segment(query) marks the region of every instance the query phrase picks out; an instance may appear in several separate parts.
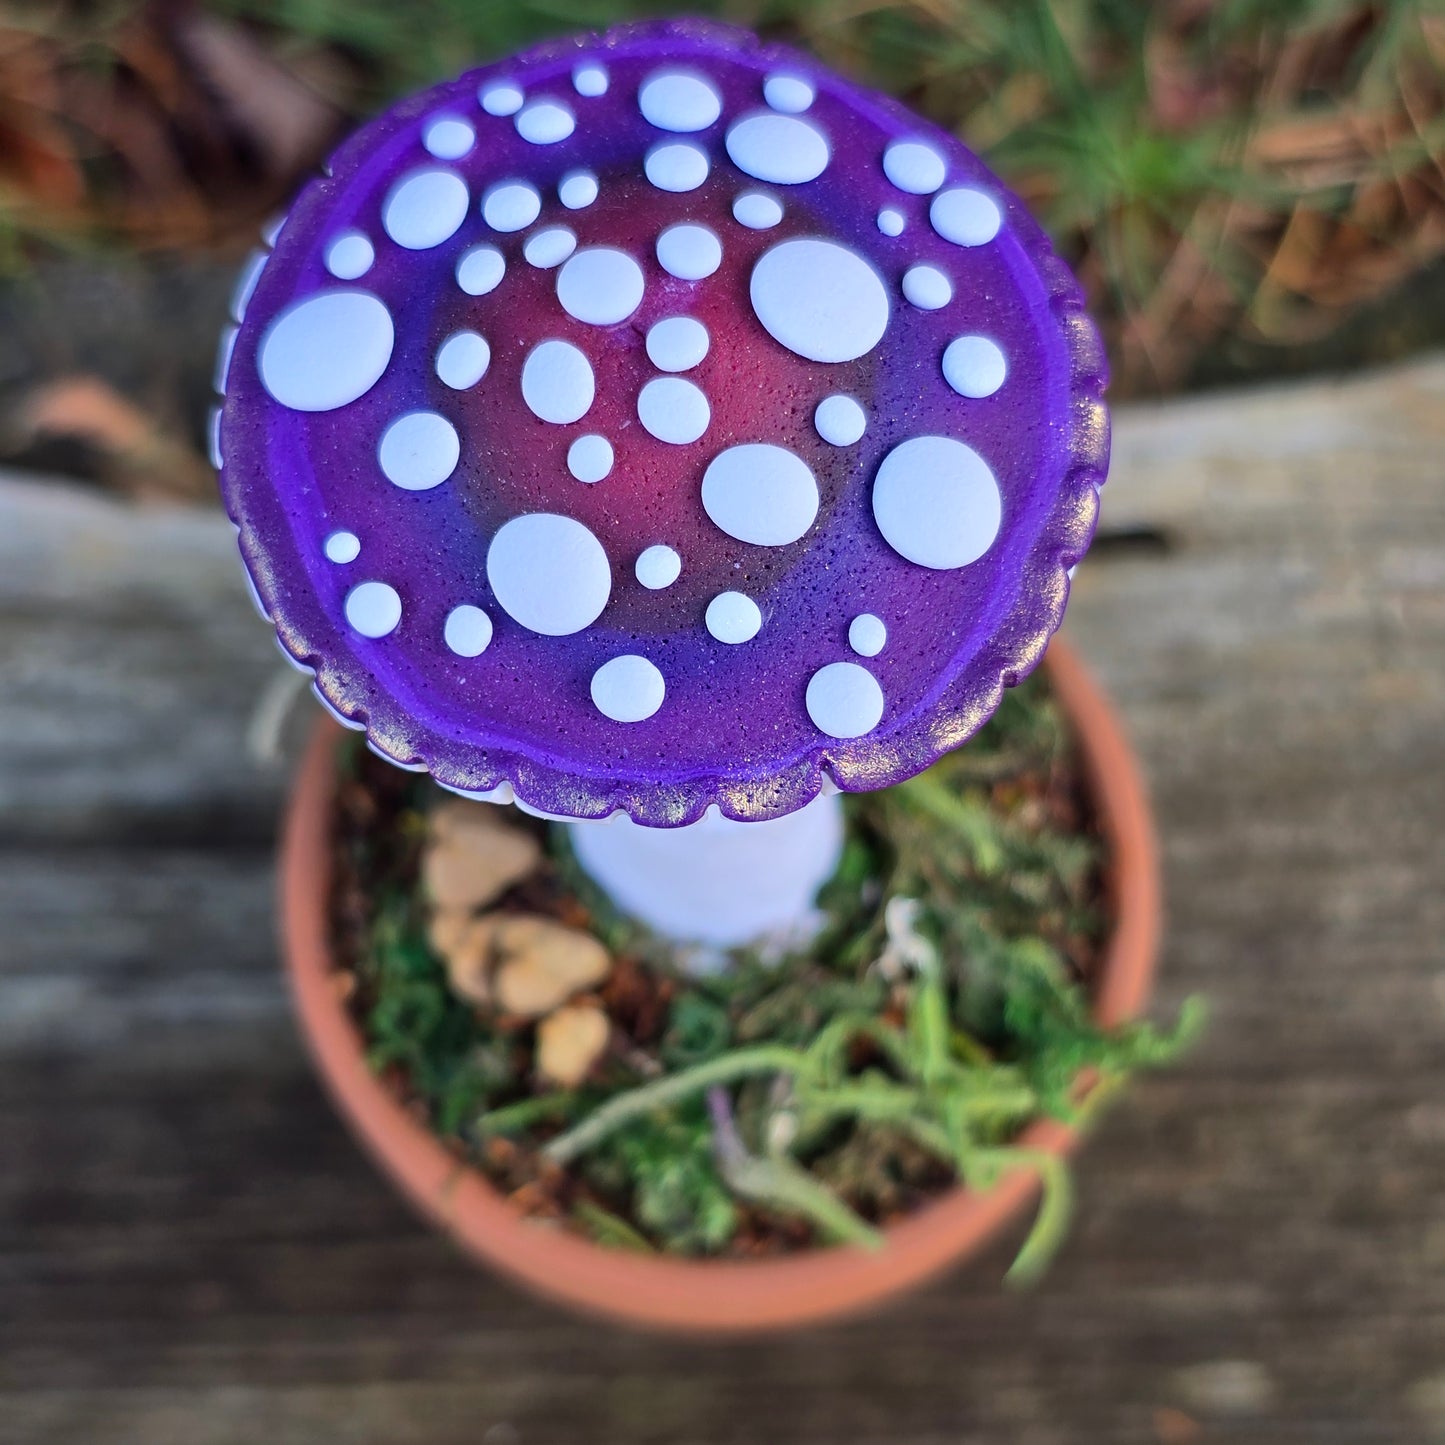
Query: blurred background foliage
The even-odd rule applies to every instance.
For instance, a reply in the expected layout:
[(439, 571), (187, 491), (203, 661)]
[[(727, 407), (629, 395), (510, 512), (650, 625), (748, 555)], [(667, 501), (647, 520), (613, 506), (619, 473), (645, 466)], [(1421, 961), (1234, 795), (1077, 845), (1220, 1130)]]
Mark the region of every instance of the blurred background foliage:
[[(1445, 0), (725, 0), (689, 6), (804, 46), (843, 71), (897, 95), (974, 146), (1031, 203), (1084, 280), (1109, 339), (1120, 396), (1171, 390), (1228, 370), (1228, 353), (1321, 348), (1355, 314), (1376, 305), (1445, 254)], [(680, 8), (619, 0), (154, 0), (36, 4), (13, 0), (0, 11), (0, 268), (14, 275), (48, 252), (208, 250), (229, 258), (353, 122), (397, 94), (547, 35)]]

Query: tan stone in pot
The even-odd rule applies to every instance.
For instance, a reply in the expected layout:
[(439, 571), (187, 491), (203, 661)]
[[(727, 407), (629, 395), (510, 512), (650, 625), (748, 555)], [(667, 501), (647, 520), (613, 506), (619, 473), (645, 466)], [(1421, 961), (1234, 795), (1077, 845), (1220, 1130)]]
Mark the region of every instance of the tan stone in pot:
[(502, 810), (494, 805), (455, 798), (440, 805), (430, 814), (428, 842), (422, 862), (422, 878), (426, 894), (439, 913), (472, 912), (490, 903), (540, 865), (542, 854), (534, 836), (508, 823)]
[(547, 1079), (565, 1087), (573, 1087), (582, 1081), (605, 1051), (610, 1033), (610, 1022), (604, 1010), (595, 1003), (585, 1002), (560, 1008), (544, 1019), (538, 1027), (536, 1056), (538, 1072)]
[(612, 960), (606, 948), (591, 935), (541, 917), (526, 915), (498, 915), (493, 944), (496, 958), (492, 992), (498, 1007), (508, 1013), (533, 1019), (553, 1011), (577, 993), (601, 982), (611, 972)]

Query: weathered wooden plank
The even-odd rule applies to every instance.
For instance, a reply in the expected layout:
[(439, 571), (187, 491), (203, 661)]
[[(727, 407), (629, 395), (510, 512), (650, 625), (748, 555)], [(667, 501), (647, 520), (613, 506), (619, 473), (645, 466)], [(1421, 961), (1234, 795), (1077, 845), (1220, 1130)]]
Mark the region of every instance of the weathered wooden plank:
[[(1445, 359), (1346, 382), (1195, 399), (1123, 415), (1105, 529), (1136, 541), (1104, 548), (1081, 569), (1069, 627), (1115, 691), (1149, 767), (1164, 832), (1171, 915), (1161, 999), (1208, 992), (1216, 1024), (1191, 1060), (1142, 1086), (1109, 1117), (1080, 1163), (1080, 1219), (1057, 1267), (1031, 1295), (998, 1293), (1004, 1250), (880, 1318), (774, 1341), (714, 1345), (601, 1330), (520, 1298), (414, 1224), (345, 1138), (304, 1066), (273, 970), (265, 837), (275, 793), (237, 753), (247, 702), (269, 667), (269, 645), (237, 594), (228, 528), (208, 516), (123, 513), (102, 502), (0, 488), (0, 517), (49, 539), (31, 548), (0, 524), (2, 646), (24, 661), (0, 707), (17, 743), (0, 762), (0, 1153), (0, 1441), (433, 1442), (1023, 1442), (1412, 1442), (1445, 1437), (1445, 1105), (1441, 1105), (1445, 843), (1445, 495)], [(85, 725), (83, 750), (58, 734), (75, 699), (110, 707), (112, 727)], [(115, 538), (113, 560), (90, 565), (85, 549)], [(137, 570), (126, 548), (169, 563)]]
[(241, 744), (253, 704), (280, 656), (246, 599), (233, 532), (216, 510), (170, 508), (136, 509), (91, 491), (54, 481), (0, 476), (0, 677), (0, 734), (6, 741), (0, 772), (0, 837), (96, 839), (138, 836), (260, 839), (268, 837), (279, 791), (279, 774), (262, 775)]

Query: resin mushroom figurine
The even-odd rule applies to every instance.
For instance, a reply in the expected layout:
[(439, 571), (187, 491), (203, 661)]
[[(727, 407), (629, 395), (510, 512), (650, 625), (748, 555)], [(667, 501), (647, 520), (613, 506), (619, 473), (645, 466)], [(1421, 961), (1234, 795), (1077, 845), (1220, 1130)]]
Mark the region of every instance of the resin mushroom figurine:
[(259, 606), (328, 708), (381, 754), (460, 794), (571, 821), (578, 860), (622, 906), (670, 937), (726, 945), (804, 925), (842, 844), (838, 793), (902, 782), (971, 736), (1042, 655), (1093, 529), (1108, 450), (1103, 356), (1074, 281), (1024, 208), (960, 142), (801, 55), (716, 24), (672, 20), (552, 43), (406, 99), (355, 134), (301, 194), (245, 275), (222, 354), (214, 458)]

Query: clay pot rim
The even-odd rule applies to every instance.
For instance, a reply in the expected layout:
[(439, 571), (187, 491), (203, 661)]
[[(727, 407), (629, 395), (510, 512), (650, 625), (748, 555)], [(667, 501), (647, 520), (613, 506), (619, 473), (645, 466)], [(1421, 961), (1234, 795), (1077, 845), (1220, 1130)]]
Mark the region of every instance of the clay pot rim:
[[(537, 1292), (578, 1309), (640, 1326), (723, 1334), (786, 1327), (857, 1312), (926, 1278), (981, 1247), (1029, 1204), (1038, 1188), (1036, 1172), (1023, 1166), (983, 1193), (958, 1188), (887, 1229), (884, 1248), (826, 1247), (778, 1259), (707, 1261), (641, 1255), (605, 1248), (572, 1234), (521, 1217), (479, 1172), (458, 1160), (414, 1118), (367, 1066), (361, 1036), (333, 982), (327, 913), (330, 890), (329, 816), (336, 776), (330, 760), (340, 727), (323, 717), (302, 758), (286, 816), (280, 863), (282, 944), (295, 1007), (315, 1065), (353, 1133), (417, 1208), (478, 1259)], [(1044, 659), (1050, 683), (1076, 731), (1085, 776), (1110, 853), (1109, 888), (1117, 922), (1105, 952), (1095, 999), (1095, 1015), (1105, 1026), (1125, 1022), (1143, 1010), (1152, 988), (1163, 911), (1157, 841), (1140, 769), (1113, 709), (1073, 652), (1056, 638)], [(1039, 1120), (1020, 1137), (1029, 1148), (1062, 1155), (1075, 1145), (1075, 1133), (1056, 1120)]]

